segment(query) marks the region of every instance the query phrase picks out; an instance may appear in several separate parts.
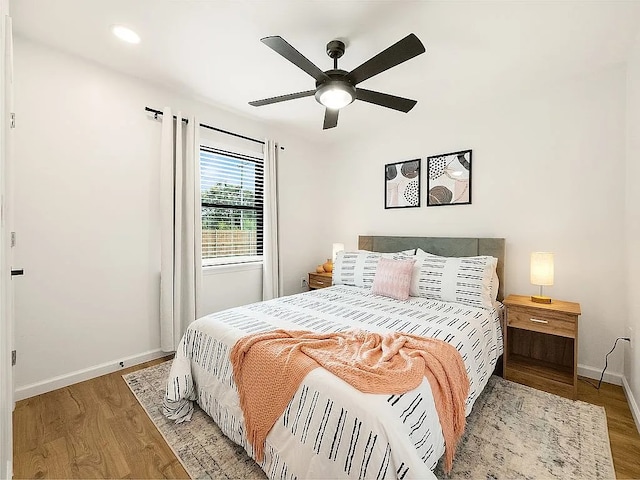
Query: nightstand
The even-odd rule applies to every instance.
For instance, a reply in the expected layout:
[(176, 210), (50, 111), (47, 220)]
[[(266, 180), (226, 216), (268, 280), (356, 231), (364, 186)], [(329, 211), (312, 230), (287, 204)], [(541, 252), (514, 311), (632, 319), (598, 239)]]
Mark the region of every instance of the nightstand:
[(577, 303), (554, 300), (549, 304), (533, 303), (529, 296), (509, 295), (503, 302), (506, 308), (506, 319), (503, 333), (504, 341), (503, 370), (506, 379), (576, 400), (577, 394), (578, 330), (578, 318), (581, 313), (580, 305)]
[(309, 289), (313, 290), (314, 289), (318, 289), (328, 287), (332, 285), (332, 273), (317, 273), (313, 272), (308, 274), (308, 281)]

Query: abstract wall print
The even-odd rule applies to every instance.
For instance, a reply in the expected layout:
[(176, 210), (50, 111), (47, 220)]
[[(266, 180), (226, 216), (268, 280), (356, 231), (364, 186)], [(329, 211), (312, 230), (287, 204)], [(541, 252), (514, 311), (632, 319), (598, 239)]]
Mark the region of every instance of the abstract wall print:
[(440, 155), (427, 157), (427, 168), (428, 172), (427, 187), (427, 206), (435, 206), (461, 204), (471, 204), (471, 183), (472, 149)]
[(420, 159), (389, 164), (385, 165), (385, 208), (395, 208), (420, 207)]

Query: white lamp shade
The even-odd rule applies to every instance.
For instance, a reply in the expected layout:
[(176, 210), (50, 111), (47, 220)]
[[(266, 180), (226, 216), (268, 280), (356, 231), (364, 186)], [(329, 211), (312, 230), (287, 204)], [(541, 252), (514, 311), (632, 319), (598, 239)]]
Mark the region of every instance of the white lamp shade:
[(530, 275), (530, 282), (535, 285), (550, 286), (554, 284), (554, 254), (549, 252), (534, 252), (531, 254)]
[(344, 244), (340, 243), (333, 243), (332, 254), (332, 258), (334, 262), (335, 262), (337, 254), (340, 251), (344, 251)]
[(320, 94), (320, 103), (328, 108), (333, 109), (340, 109), (348, 105), (353, 102), (353, 98), (350, 92), (342, 90), (343, 89), (334, 88), (332, 89), (328, 89)]

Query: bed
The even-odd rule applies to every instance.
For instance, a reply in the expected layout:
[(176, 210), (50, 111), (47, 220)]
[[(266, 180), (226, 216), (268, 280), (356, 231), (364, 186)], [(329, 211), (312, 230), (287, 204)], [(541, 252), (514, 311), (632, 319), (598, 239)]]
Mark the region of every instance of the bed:
[[(405, 301), (372, 294), (370, 288), (344, 284), (235, 308), (203, 317), (189, 326), (176, 353), (167, 383), (164, 414), (177, 421), (189, 419), (195, 401), (214, 420), (225, 434), (255, 458), (253, 447), (247, 440), (229, 355), (234, 344), (243, 336), (279, 329), (321, 332), (339, 332), (354, 328), (380, 333), (400, 332), (440, 339), (452, 344), (461, 354), (469, 379), (470, 389), (465, 406), (467, 416), (492, 373), (502, 352), (501, 305), (498, 301), (503, 298), (504, 238), (382, 237), (360, 236), (359, 249), (375, 252), (396, 252), (418, 248), (440, 257), (467, 257), (490, 256), (496, 258), (495, 272), (499, 280), (495, 303), (483, 307), (414, 296)], [(307, 375), (265, 440), (264, 459), (259, 463), (269, 478), (435, 478), (432, 472), (444, 451), (444, 441), (429, 383), (425, 380), (417, 388), (404, 394), (365, 394), (319, 367)]]

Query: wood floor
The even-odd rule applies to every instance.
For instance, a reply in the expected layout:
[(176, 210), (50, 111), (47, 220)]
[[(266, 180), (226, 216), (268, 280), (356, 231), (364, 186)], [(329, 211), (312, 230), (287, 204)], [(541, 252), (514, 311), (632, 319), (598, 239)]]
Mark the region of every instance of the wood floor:
[(139, 366), (126, 369), (18, 402), (13, 416), (14, 440), (14, 478), (190, 478), (132, 393), (122, 378), (122, 374), (159, 363), (165, 359), (159, 359)]
[[(160, 359), (18, 402), (14, 414), (14, 478), (189, 478), (186, 472), (126, 385), (120, 375), (164, 361)], [(621, 387), (604, 383), (599, 391), (581, 379), (579, 383), (578, 400), (604, 406), (606, 410), (615, 469), (618, 478), (640, 478), (640, 436), (636, 428), (623, 391)]]
[(625, 395), (622, 387), (609, 384), (603, 382), (599, 391), (591, 385), (598, 382), (590, 379), (579, 379), (578, 386), (578, 400), (605, 407), (612, 453), (617, 479), (640, 479), (640, 435), (635, 424)]

